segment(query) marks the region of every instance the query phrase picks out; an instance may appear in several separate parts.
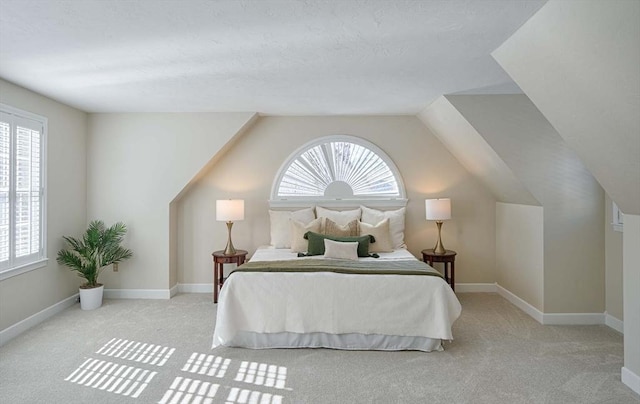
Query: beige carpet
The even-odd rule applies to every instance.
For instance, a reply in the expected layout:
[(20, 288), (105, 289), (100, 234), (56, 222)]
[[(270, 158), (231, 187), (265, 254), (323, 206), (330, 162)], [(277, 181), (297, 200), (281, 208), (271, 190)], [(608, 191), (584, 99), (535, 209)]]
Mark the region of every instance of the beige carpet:
[(640, 403), (640, 397), (620, 382), (620, 370), (623, 364), (623, 341), (621, 335), (605, 326), (542, 326), (496, 294), (459, 294), (464, 313), (454, 326), (455, 341), (446, 345), (446, 352), (359, 352), (318, 349), (280, 350), (210, 349), (216, 307), (209, 295), (183, 294), (168, 301), (150, 300), (109, 300), (97, 311), (84, 312), (76, 305), (0, 348), (0, 403), (338, 403)]

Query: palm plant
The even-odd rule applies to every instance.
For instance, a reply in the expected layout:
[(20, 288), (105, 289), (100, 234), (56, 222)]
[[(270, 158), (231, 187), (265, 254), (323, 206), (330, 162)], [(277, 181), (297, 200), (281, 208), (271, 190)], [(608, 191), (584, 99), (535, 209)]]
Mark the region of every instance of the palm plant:
[(133, 253), (128, 249), (124, 248), (120, 245), (126, 233), (126, 225), (119, 222), (107, 229), (102, 221), (96, 220), (91, 222), (81, 239), (67, 236), (62, 236), (71, 249), (58, 250), (57, 261), (60, 265), (64, 265), (77, 272), (80, 277), (86, 279), (86, 283), (80, 288), (94, 288), (99, 286), (98, 277), (102, 270), (109, 265), (120, 262), (131, 257)]

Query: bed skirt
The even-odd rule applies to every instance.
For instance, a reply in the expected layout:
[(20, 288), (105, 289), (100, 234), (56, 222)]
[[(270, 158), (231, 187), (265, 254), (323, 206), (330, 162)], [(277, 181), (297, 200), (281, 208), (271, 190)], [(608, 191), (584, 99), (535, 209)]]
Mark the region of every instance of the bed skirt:
[(260, 333), (243, 331), (236, 334), (232, 340), (224, 342), (224, 346), (233, 347), (241, 347), (253, 349), (294, 348), (325, 348), (345, 350), (377, 350), (386, 351), (413, 350), (427, 352), (443, 350), (442, 340), (423, 337), (401, 336), (374, 334), (360, 334), (356, 333), (342, 334), (332, 334), (319, 332), (309, 333), (295, 333), (291, 332), (271, 333)]

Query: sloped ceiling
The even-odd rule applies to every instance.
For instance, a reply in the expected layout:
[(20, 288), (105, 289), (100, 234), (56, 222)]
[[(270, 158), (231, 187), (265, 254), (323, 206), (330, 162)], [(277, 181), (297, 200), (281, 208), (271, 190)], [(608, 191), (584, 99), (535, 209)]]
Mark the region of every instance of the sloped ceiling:
[(554, 210), (564, 210), (565, 215), (589, 209), (582, 209), (585, 204), (590, 206), (600, 202), (592, 197), (602, 191), (600, 187), (575, 153), (529, 99), (525, 94), (517, 95), (454, 95), (446, 97), (451, 104), (469, 123), (500, 158), (532, 195), (546, 207), (554, 206)]
[(222, 112), (255, 111), (267, 114), (416, 114), (442, 94), (499, 86), (516, 87), (489, 54), (543, 5), (546, 0), (482, 0), (426, 1), (404, 0), (289, 0), (248, 1), (170, 0), (0, 0), (0, 77), (88, 112), (211, 111)]
[(573, 148), (604, 189), (626, 214), (640, 214), (640, 1), (552, 1), (547, 4), (519, 30), (492, 54), (535, 104), (569, 145)]
[(449, 97), (442, 96), (419, 114), (419, 119), (430, 129), (465, 168), (479, 179), (493, 194), (498, 201), (510, 203), (530, 205), (542, 205), (514, 174), (510, 168), (492, 147), (451, 102)]

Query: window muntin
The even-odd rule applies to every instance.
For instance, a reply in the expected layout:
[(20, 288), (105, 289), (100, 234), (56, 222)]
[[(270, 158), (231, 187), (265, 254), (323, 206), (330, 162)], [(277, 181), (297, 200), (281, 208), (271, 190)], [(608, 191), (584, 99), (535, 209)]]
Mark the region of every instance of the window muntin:
[(389, 157), (375, 145), (360, 138), (349, 136), (327, 136), (308, 143), (290, 156), (280, 170), (272, 187), (272, 201), (295, 200), (372, 200), (398, 200), (404, 198), (404, 189), (397, 169)]
[(24, 269), (45, 260), (44, 218), (44, 148), (46, 132), (46, 119), (2, 104), (0, 108), (0, 280), (18, 273), (24, 272)]

